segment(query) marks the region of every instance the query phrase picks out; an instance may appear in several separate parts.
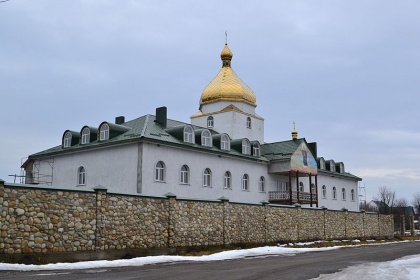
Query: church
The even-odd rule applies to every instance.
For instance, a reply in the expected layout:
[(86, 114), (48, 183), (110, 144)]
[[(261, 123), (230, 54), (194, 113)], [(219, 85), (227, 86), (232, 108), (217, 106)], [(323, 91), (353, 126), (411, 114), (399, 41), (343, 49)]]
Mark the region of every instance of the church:
[(337, 210), (359, 211), (358, 183), (362, 179), (347, 172), (343, 162), (336, 162), (332, 159), (325, 159), (317, 154), (317, 144), (298, 137), (298, 133), (294, 128), (290, 139), (271, 143), (264, 143), (264, 118), (256, 113), (256, 95), (231, 68), (233, 54), (226, 43), (221, 53), (222, 67), (216, 76), (202, 92), (198, 112), (192, 115), (190, 124), (167, 118), (167, 107), (157, 108), (154, 115), (148, 114), (132, 120), (127, 120), (122, 116), (116, 117), (114, 122), (105, 121), (96, 126), (85, 126), (78, 130), (65, 130), (61, 140), (61, 145), (30, 155), (22, 166), (25, 172), (25, 183), (60, 189), (92, 189), (99, 186), (106, 188), (109, 193), (147, 196), (151, 197), (174, 196), (180, 199), (203, 200), (228, 200), (236, 203), (294, 205), (298, 204), (302, 207), (325, 208)]

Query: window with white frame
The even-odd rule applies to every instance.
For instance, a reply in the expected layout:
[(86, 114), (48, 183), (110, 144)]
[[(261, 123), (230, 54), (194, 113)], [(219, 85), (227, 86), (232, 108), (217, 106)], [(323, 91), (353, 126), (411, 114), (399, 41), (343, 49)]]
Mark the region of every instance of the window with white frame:
[(320, 162), (320, 167), (319, 168), (323, 170), (325, 170), (325, 160), (322, 158), (320, 158), (319, 164)]
[(300, 182), (299, 185), (299, 192), (303, 192), (304, 190), (304, 186), (303, 182)]
[(339, 172), (341, 173), (344, 173), (345, 172), (344, 165), (342, 162), (339, 164), (339, 170), (340, 168)]
[(213, 116), (209, 116), (207, 119), (207, 126), (208, 128), (212, 128), (214, 125), (214, 120)]
[(187, 165), (183, 165), (181, 168), (181, 184), (189, 184), (189, 167)]
[(212, 141), (211, 134), (209, 130), (203, 130), (202, 134), (201, 135), (201, 142), (202, 146), (204, 146), (211, 147), (212, 145)]
[(276, 190), (282, 192), (289, 191), (289, 183), (287, 182), (281, 181), (277, 181)]
[(325, 185), (323, 185), (322, 188), (322, 198), (327, 198), (327, 190)]
[(86, 127), (82, 130), (81, 143), (82, 144), (86, 144), (90, 142), (90, 129), (87, 127)]
[(345, 188), (342, 188), (342, 200), (346, 200), (346, 192)]
[(246, 174), (244, 174), (242, 178), (242, 190), (244, 191), (248, 191), (249, 189), (249, 176)]
[(265, 188), (265, 178), (262, 176), (261, 175), (259, 182), (259, 190), (260, 192), (264, 192), (266, 191)]
[(64, 134), (63, 141), (63, 148), (71, 147), (72, 135), (72, 133), (68, 131)]
[(226, 171), (224, 175), (224, 188), (227, 189), (231, 189), (232, 184), (231, 183), (231, 173), (228, 171)]
[(330, 162), (330, 170), (331, 172), (335, 172), (335, 163), (332, 159)]
[(245, 139), (243, 139), (242, 144), (242, 154), (249, 155), (250, 155), (250, 144), (249, 140)]
[(351, 201), (355, 201), (355, 192), (353, 188), (351, 191)]
[(336, 199), (337, 199), (337, 196), (336, 187), (333, 187), (332, 191), (332, 195), (333, 197), (331, 198)]
[(246, 123), (247, 128), (251, 128), (251, 119), (252, 118), (248, 117), (247, 116)]
[(253, 156), (260, 156), (260, 147), (259, 143), (254, 143), (253, 146)]
[(194, 143), (193, 140), (193, 128), (190, 126), (185, 126), (184, 129), (184, 142), (190, 143)]
[(155, 181), (160, 182), (164, 182), (165, 180), (165, 164), (161, 161), (160, 161), (156, 163), (155, 168)]
[(230, 141), (229, 137), (225, 134), (224, 133), (221, 137), (221, 149), (224, 150), (229, 151), (230, 149)]
[(100, 139), (101, 141), (108, 140), (109, 138), (109, 125), (105, 123), (106, 124), (103, 124), (100, 128)]
[(206, 168), (203, 173), (203, 186), (206, 187), (211, 187), (211, 170), (208, 168)]
[(82, 166), (78, 168), (77, 179), (77, 185), (86, 185), (86, 172), (84, 167)]
[(311, 192), (312, 194), (316, 194), (316, 189), (315, 184), (312, 183), (311, 186)]

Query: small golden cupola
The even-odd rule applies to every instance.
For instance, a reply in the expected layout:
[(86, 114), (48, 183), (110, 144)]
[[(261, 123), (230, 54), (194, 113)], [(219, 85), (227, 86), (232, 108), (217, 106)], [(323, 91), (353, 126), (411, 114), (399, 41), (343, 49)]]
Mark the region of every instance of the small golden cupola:
[(204, 90), (201, 96), (200, 103), (200, 110), (202, 105), (219, 101), (235, 101), (244, 102), (253, 106), (256, 107), (256, 97), (254, 93), (237, 75), (231, 68), (231, 62), (233, 55), (228, 46), (227, 41), (221, 53), (222, 67), (218, 74), (216, 76), (208, 85)]
[(292, 139), (295, 140), (298, 138), (298, 132), (295, 127), (295, 122), (293, 122), (293, 129), (291, 135), (292, 133)]

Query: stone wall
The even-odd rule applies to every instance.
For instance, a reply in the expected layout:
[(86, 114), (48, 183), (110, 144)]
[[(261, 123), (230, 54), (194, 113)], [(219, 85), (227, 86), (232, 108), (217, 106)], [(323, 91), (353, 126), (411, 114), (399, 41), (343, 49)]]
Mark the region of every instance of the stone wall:
[(264, 244), (304, 240), (365, 238), (393, 236), (393, 215), (381, 215), (370, 213), (364, 213), (272, 205), (264, 203), (258, 205), (231, 203), (225, 198), (218, 201), (198, 201), (178, 199), (170, 193), (165, 197), (155, 197), (133, 196), (107, 193), (106, 189), (99, 187), (92, 191), (50, 189), (24, 185), (6, 184), (0, 180), (0, 254), (50, 254), (64, 252), (96, 252), (100, 251), (163, 248), (179, 248), (203, 246), (218, 246), (242, 244)]

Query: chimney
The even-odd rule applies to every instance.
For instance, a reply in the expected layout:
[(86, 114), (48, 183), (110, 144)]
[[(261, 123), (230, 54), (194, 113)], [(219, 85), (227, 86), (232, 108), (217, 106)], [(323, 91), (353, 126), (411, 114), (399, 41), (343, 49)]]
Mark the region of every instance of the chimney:
[(115, 120), (115, 124), (119, 124), (118, 125), (125, 123), (125, 117), (123, 116), (118, 116), (120, 117), (116, 117)]
[(159, 123), (164, 128), (168, 127), (167, 126), (167, 107), (158, 107), (160, 108), (156, 108), (156, 118), (155, 122)]

